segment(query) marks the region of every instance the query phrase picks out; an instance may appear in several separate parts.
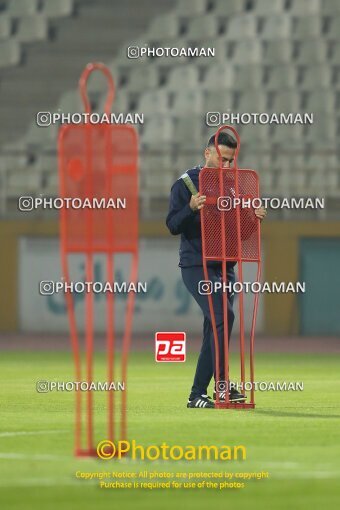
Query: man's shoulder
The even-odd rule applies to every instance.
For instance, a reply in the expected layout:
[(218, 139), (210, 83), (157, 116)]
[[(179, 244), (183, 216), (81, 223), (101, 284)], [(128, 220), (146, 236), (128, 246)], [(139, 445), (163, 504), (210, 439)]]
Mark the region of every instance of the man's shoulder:
[(178, 178), (176, 182), (181, 181), (187, 177), (189, 177), (193, 180), (195, 181), (198, 180), (198, 176), (200, 171), (202, 167), (198, 165), (198, 166), (191, 168), (187, 170), (183, 173)]
[(198, 165), (186, 171), (183, 175), (187, 174), (189, 177), (194, 178), (198, 177), (200, 171), (202, 167), (199, 165)]
[(198, 166), (192, 168), (187, 170), (177, 178), (172, 187), (172, 190), (184, 189), (188, 191), (183, 179), (184, 179), (189, 176), (194, 182), (198, 181), (198, 176), (200, 171), (202, 167), (198, 165)]

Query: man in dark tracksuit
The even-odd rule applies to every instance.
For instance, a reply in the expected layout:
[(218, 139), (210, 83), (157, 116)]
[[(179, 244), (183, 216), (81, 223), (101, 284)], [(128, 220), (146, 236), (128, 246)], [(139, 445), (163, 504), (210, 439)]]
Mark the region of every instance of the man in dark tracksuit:
[[(218, 337), (220, 366), (216, 374), (215, 359), (215, 346), (208, 300), (207, 296), (200, 293), (199, 282), (205, 279), (203, 270), (200, 210), (204, 205), (206, 197), (199, 192), (193, 196), (182, 177), (189, 176), (195, 187), (199, 191), (199, 173), (202, 167), (198, 166), (189, 170), (172, 185), (169, 212), (166, 219), (167, 226), (172, 235), (181, 234), (179, 266), (181, 270), (183, 282), (200, 307), (204, 315), (203, 332), (203, 341), (197, 364), (194, 380), (188, 402), (186, 407), (205, 408), (214, 408), (214, 402), (207, 394), (207, 389), (214, 374), (215, 381), (224, 381), (224, 358), (223, 303), (222, 289), (212, 295)], [(234, 158), (236, 142), (228, 133), (220, 132), (218, 139), (218, 144), (221, 154), (223, 167), (230, 168)], [(218, 155), (214, 145), (215, 135), (210, 138), (204, 153), (207, 167), (219, 167)], [(213, 282), (221, 281), (222, 275), (222, 263), (217, 261), (207, 261), (209, 280)], [(228, 339), (230, 339), (234, 318), (233, 305), (234, 295), (228, 293), (227, 299), (228, 307)], [(245, 400), (245, 396), (241, 394), (235, 389), (231, 389), (228, 394), (231, 401), (240, 402)], [(229, 282), (235, 282), (234, 262), (227, 262), (227, 278)], [(255, 215), (261, 219), (266, 215), (263, 207), (255, 210)]]

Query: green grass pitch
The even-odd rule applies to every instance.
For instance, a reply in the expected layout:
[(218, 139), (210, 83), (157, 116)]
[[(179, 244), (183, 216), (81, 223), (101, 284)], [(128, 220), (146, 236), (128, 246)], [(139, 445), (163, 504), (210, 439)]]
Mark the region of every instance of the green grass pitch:
[[(0, 507), (4, 509), (78, 509), (86, 510), (114, 508), (163, 509), (202, 508), (279, 509), (338, 508), (340, 500), (340, 420), (339, 397), (340, 392), (339, 361), (336, 356), (315, 354), (257, 354), (256, 359), (256, 381), (304, 381), (304, 392), (256, 392), (256, 410), (192, 410), (185, 407), (197, 356), (191, 354), (185, 364), (156, 364), (150, 353), (133, 353), (130, 358), (128, 386), (129, 420), (129, 437), (146, 446), (165, 442), (184, 446), (188, 444), (245, 445), (247, 449), (247, 461), (153, 462), (148, 461), (80, 459), (73, 458), (74, 393), (65, 392), (37, 393), (35, 387), (36, 380), (74, 380), (71, 353), (39, 352), (3, 352), (1, 356), (0, 469)], [(269, 480), (250, 480), (243, 489), (216, 490), (212, 489), (150, 490), (100, 489), (97, 481), (78, 480), (74, 474), (78, 471), (235, 471), (269, 471)], [(96, 440), (105, 439), (105, 408), (102, 395), (96, 396)], [(99, 368), (95, 374), (95, 380), (106, 380)], [(98, 356), (97, 367), (103, 367), (104, 357)]]

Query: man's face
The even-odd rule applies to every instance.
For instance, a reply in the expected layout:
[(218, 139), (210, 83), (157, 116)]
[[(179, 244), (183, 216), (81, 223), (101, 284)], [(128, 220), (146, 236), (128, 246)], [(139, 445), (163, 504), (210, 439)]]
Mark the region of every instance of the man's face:
[[(228, 147), (224, 145), (218, 145), (222, 158), (222, 164), (223, 168), (229, 168), (233, 166), (234, 157), (235, 153), (235, 149)], [(206, 148), (204, 154), (206, 162), (206, 167), (210, 167), (217, 168), (219, 167), (219, 157), (217, 152), (214, 146), (210, 146)]]

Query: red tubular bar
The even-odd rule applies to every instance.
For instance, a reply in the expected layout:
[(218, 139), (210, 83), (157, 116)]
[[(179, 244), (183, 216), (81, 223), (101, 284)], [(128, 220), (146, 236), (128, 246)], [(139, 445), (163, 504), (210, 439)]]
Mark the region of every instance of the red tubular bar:
[[(128, 295), (125, 322), (125, 330), (123, 339), (122, 362), (122, 379), (126, 384), (127, 380), (128, 356), (130, 348), (132, 325), (132, 318), (135, 300), (135, 294), (130, 292)], [(122, 391), (121, 410), (121, 439), (123, 440), (127, 438), (127, 391)], [(136, 284), (138, 269), (138, 251), (136, 250), (132, 257), (130, 281)]]
[[(215, 382), (217, 382), (219, 377), (219, 358), (218, 337), (216, 325), (216, 321), (211, 294), (207, 294), (208, 302), (213, 332), (215, 348)], [(202, 208), (200, 213), (201, 217), (202, 239), (202, 253), (206, 252), (205, 251), (205, 236), (204, 232), (205, 226), (202, 220)], [(206, 281), (210, 279), (209, 278), (207, 267), (207, 260), (203, 255), (202, 259), (203, 265), (204, 278)], [(216, 387), (216, 393), (218, 400), (219, 398), (218, 393)]]
[[(227, 299), (227, 296), (225, 292), (222, 293), (223, 307), (223, 319), (224, 341), (224, 380), (229, 382), (229, 352), (228, 329)], [(223, 282), (227, 281), (226, 269), (226, 265), (224, 261), (226, 257), (225, 249), (226, 247), (225, 224), (225, 219), (223, 214), (221, 218), (222, 223), (221, 227), (222, 249), (222, 278)], [(220, 196), (223, 196), (223, 169), (220, 154), (219, 155), (219, 180)], [(227, 386), (225, 393), (225, 399), (226, 403), (229, 403), (229, 392)], [(218, 374), (218, 379), (220, 379), (220, 372), (219, 365), (218, 363), (216, 370)], [(220, 391), (216, 391), (217, 403), (220, 403), (219, 392)], [(215, 135), (215, 148), (217, 140)], [(216, 350), (219, 351), (219, 344)]]
[(91, 108), (87, 93), (87, 82), (91, 73), (97, 70), (101, 71), (105, 76), (108, 82), (108, 93), (106, 101), (104, 107), (104, 112), (108, 115), (111, 111), (112, 104), (114, 100), (115, 91), (114, 88), (114, 83), (111, 74), (109, 70), (103, 63), (99, 62), (89, 63), (85, 68), (80, 78), (79, 83), (79, 88), (83, 103), (86, 114), (91, 112)]
[[(261, 275), (260, 254), (260, 227), (257, 218), (257, 243), (258, 253), (256, 257), (247, 255), (246, 250), (243, 254), (241, 218), (241, 205), (237, 204), (236, 211), (237, 255), (226, 253), (226, 221), (225, 212), (220, 213), (221, 242), (219, 255), (207, 254), (207, 227), (205, 219), (205, 211), (201, 208), (202, 249), (203, 257), (203, 268), (205, 280), (209, 279), (207, 267), (207, 260), (222, 261), (222, 273), (223, 287), (227, 282), (226, 262), (235, 260), (238, 264), (238, 280), (243, 284), (243, 262), (257, 262), (257, 272), (256, 281), (259, 281)], [(222, 197), (225, 191), (223, 177), (227, 171), (232, 173), (235, 185), (235, 197), (240, 198), (239, 170), (237, 163), (237, 159), (240, 147), (240, 139), (236, 130), (230, 126), (221, 126), (215, 134), (215, 146), (219, 160), (219, 168), (214, 170), (218, 170), (219, 193)], [(259, 294), (255, 293), (249, 345), (249, 371), (251, 385), (250, 402), (240, 404), (229, 402), (229, 359), (227, 297), (224, 291), (222, 295), (223, 303), (224, 333), (224, 351), (225, 377), (227, 385), (225, 399), (222, 403), (219, 397), (219, 393), (216, 387), (216, 408), (230, 408), (243, 409), (255, 407), (254, 390), (254, 340)], [(230, 169), (223, 169), (222, 158), (218, 144), (218, 136), (223, 129), (228, 129), (232, 131), (237, 141), (234, 160), (234, 167)], [(244, 301), (243, 288), (240, 293), (239, 300), (240, 333), (239, 337), (240, 359), (240, 371), (242, 388), (245, 389), (246, 373), (245, 366)], [(215, 362), (216, 370), (215, 377), (217, 382), (219, 376), (219, 360), (220, 356), (215, 314), (213, 308), (212, 295), (208, 294), (208, 299), (215, 345)], [(203, 174), (210, 170), (205, 167), (200, 173), (199, 179), (201, 193), (206, 194), (203, 185)], [(206, 204), (215, 205), (217, 199), (208, 195)], [(256, 193), (259, 197), (259, 184), (256, 176)], [(243, 171), (257, 175), (254, 171), (247, 170)], [(231, 249), (228, 243), (228, 249)]]
[[(255, 404), (255, 399), (254, 384), (255, 380), (254, 365), (254, 342), (256, 322), (258, 309), (259, 294), (255, 292), (253, 313), (251, 329), (250, 336), (250, 371), (251, 393), (251, 403)], [(261, 260), (260, 262), (261, 254), (261, 245), (260, 226), (257, 233), (257, 240), (259, 248), (259, 259), (257, 262), (257, 273), (256, 280), (260, 282), (261, 274)], [(257, 195), (260, 196), (259, 184), (257, 180)]]
[[(85, 336), (86, 346), (86, 371), (88, 384), (91, 384), (93, 375), (93, 297), (92, 292), (87, 292), (85, 296), (86, 324), (86, 332)], [(86, 233), (86, 250), (85, 269), (86, 281), (90, 282), (93, 281), (93, 266), (92, 241), (93, 235), (92, 214), (89, 208), (85, 211)], [(93, 188), (92, 175), (92, 154), (90, 125), (85, 125), (86, 149), (86, 172), (85, 176), (86, 196), (91, 196)], [(86, 392), (87, 400), (87, 445), (89, 451), (92, 448), (93, 442), (93, 404), (92, 391)]]
[[(77, 331), (73, 299), (71, 293), (66, 293), (65, 296), (67, 304), (67, 308), (69, 317), (71, 342), (75, 366), (75, 377), (77, 381), (82, 381), (81, 372), (81, 366), (79, 342)], [(81, 391), (76, 388), (76, 407), (75, 412), (76, 416), (75, 421), (75, 454), (77, 455), (81, 448), (81, 436), (82, 432), (81, 411)], [(62, 249), (61, 256), (61, 260), (63, 275), (65, 283), (69, 284), (70, 282), (66, 252)], [(63, 225), (62, 221), (61, 225)]]
[[(114, 333), (115, 329), (114, 310), (114, 296), (111, 292), (106, 297), (107, 311), (106, 309), (107, 323), (107, 381), (114, 381), (114, 366), (115, 360), (114, 355), (115, 337)], [(109, 440), (113, 441), (115, 434), (114, 411), (114, 392), (110, 391), (108, 394), (108, 409), (107, 436)], [(111, 251), (108, 248), (106, 255), (106, 265), (107, 281), (112, 282), (114, 281), (114, 257)], [(109, 139), (108, 132), (105, 132), (106, 167), (110, 169), (112, 158), (112, 147)], [(109, 248), (111, 234), (114, 230), (114, 219), (112, 214), (107, 214), (107, 230), (106, 234), (107, 240), (107, 245)], [(105, 180), (106, 199), (112, 197), (112, 181), (110, 177), (110, 173), (106, 171)]]
[[(82, 381), (81, 370), (81, 365), (79, 343), (75, 315), (73, 299), (71, 293), (66, 293), (65, 296), (68, 314), (70, 329), (70, 335), (75, 367), (75, 377), (77, 381)], [(82, 424), (81, 417), (81, 393), (78, 388), (76, 389), (75, 422), (75, 456), (80, 451), (81, 447)], [(68, 267), (67, 252), (62, 242), (61, 245), (61, 257), (62, 277), (66, 284), (70, 284), (70, 279)], [(59, 175), (59, 182), (61, 194), (65, 188), (65, 177), (63, 171), (65, 165), (63, 151), (59, 151), (58, 171)], [(63, 207), (60, 211), (60, 234), (62, 239), (66, 239), (66, 219), (65, 215), (66, 211)], [(62, 145), (63, 137), (65, 131), (59, 131), (58, 143), (59, 147)]]

